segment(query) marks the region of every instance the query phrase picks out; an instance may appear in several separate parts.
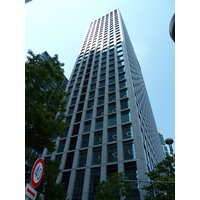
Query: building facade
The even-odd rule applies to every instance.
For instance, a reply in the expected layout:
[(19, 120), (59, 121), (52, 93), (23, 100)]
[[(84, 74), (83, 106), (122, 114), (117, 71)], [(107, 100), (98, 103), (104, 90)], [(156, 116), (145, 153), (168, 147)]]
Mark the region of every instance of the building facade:
[(161, 144), (165, 157), (169, 155), (169, 151), (165, 142), (164, 135), (163, 136), (163, 131), (160, 129), (158, 129), (159, 139), (160, 137)]
[(63, 138), (55, 139), (56, 151), (52, 153), (45, 149), (42, 156), (46, 159), (58, 160), (62, 161), (60, 167), (62, 171), (57, 178), (57, 182), (63, 182), (70, 200), (92, 200), (95, 196), (96, 187), (99, 181), (108, 179), (113, 172), (123, 172), (133, 185), (133, 189), (132, 193), (134, 200), (142, 200), (145, 192), (140, 188), (149, 181), (145, 173), (153, 169), (156, 164), (161, 161), (164, 157), (153, 114), (146, 89), (139, 63), (137, 59), (121, 15), (118, 8), (90, 23), (66, 89), (68, 93), (68, 100), (66, 116), (66, 120), (70, 125)]

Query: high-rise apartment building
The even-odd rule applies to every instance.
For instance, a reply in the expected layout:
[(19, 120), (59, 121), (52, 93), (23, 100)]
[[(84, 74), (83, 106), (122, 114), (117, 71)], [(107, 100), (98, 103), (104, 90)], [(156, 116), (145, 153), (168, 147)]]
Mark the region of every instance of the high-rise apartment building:
[(169, 152), (166, 144), (165, 143), (164, 134), (163, 136), (163, 131), (160, 129), (158, 129), (158, 132), (161, 143), (162, 148), (165, 156), (169, 155)]
[(67, 86), (68, 97), (66, 120), (70, 125), (63, 138), (55, 139), (56, 151), (51, 153), (45, 149), (42, 156), (46, 159), (61, 160), (60, 167), (62, 171), (57, 178), (57, 182), (62, 181), (64, 184), (70, 200), (92, 200), (95, 196), (96, 187), (99, 181), (108, 179), (113, 172), (123, 172), (133, 185), (133, 189), (132, 194), (135, 200), (143, 199), (145, 192), (141, 189), (143, 185), (147, 183), (148, 179), (145, 173), (153, 169), (157, 162), (161, 161), (164, 157), (153, 114), (146, 89), (139, 63), (137, 59), (119, 9), (113, 11), (90, 23)]

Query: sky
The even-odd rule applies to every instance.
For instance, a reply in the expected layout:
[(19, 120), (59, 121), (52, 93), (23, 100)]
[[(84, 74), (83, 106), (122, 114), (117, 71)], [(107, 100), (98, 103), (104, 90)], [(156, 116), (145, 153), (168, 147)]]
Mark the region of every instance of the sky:
[(84, 38), (88, 27), (89, 23), (117, 8), (119, 8), (141, 68), (156, 123), (157, 127), (162, 130), (165, 138), (174, 138), (173, 148), (175, 153), (175, 44), (169, 34), (169, 27), (170, 21), (175, 11), (175, 0), (102, 0), (100, 1), (94, 0), (34, 0), (25, 5), (25, 62), (28, 49), (30, 49), (36, 54), (46, 51), (52, 56), (58, 54), (59, 61), (64, 63), (65, 76), (69, 79)]

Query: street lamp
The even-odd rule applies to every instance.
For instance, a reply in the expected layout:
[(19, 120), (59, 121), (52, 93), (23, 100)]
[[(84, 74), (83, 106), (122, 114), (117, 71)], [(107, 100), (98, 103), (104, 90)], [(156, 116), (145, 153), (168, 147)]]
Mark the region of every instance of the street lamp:
[(166, 140), (165, 138), (165, 142), (168, 146), (169, 145), (170, 150), (170, 154), (171, 154), (175, 162), (175, 160), (173, 152), (172, 143), (173, 145), (174, 141), (172, 138), (167, 138)]

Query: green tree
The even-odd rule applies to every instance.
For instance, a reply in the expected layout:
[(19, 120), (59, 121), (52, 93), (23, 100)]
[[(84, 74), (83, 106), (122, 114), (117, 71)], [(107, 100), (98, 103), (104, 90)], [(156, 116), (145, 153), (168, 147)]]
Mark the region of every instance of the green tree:
[(173, 157), (169, 156), (167, 156), (164, 160), (157, 164), (156, 168), (147, 174), (150, 180), (150, 184), (148, 186), (144, 186), (143, 189), (146, 190), (147, 194), (145, 197), (145, 200), (174, 200), (175, 198), (175, 173), (174, 162)]
[(95, 200), (120, 200), (125, 198), (127, 199), (131, 198), (130, 195), (130, 191), (132, 190), (132, 186), (128, 181), (127, 183), (123, 172), (119, 173), (117, 173), (117, 172), (112, 174), (109, 181), (107, 180), (106, 180), (99, 182), (98, 187), (97, 185)]
[(25, 146), (37, 149), (39, 147), (46, 147), (49, 151), (53, 152), (55, 149), (55, 145), (52, 141), (52, 138), (59, 136), (63, 136), (64, 132), (68, 125), (64, 122), (63, 123), (64, 117), (62, 114), (66, 111), (66, 105), (67, 101), (65, 97), (66, 97), (65, 86), (62, 84), (64, 79), (64, 72), (63, 68), (64, 64), (59, 62), (57, 55), (46, 60), (42, 60), (40, 54), (36, 55), (31, 51), (28, 51), (29, 56), (27, 56), (28, 61), (25, 64)]
[[(56, 179), (61, 171), (59, 167), (60, 165), (60, 161), (45, 160), (44, 163), (44, 173), (42, 181), (40, 185), (37, 189), (38, 192), (44, 195), (44, 199), (47, 200), (66, 200), (67, 194), (65, 190), (64, 191), (64, 187), (61, 182), (57, 183), (56, 184)], [(39, 195), (37, 198), (39, 199)]]

